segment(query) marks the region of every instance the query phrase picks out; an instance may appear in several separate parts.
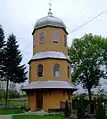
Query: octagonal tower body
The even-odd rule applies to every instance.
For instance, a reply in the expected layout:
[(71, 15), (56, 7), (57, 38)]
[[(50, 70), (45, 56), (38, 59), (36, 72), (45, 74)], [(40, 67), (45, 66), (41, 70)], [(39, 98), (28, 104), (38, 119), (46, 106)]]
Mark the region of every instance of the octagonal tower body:
[(53, 16), (50, 10), (47, 16), (38, 20), (37, 21), (34, 27), (34, 29), (32, 33), (33, 37), (33, 55), (30, 61), (29, 62), (29, 84), (22, 90), (25, 90), (27, 92), (28, 96), (28, 107), (33, 111), (35, 111), (37, 109), (43, 109), (47, 111), (50, 109), (56, 109), (60, 108), (60, 102), (68, 100), (71, 101), (72, 93), (75, 89), (75, 87), (71, 82), (71, 62), (68, 57), (67, 42), (67, 34), (66, 27), (62, 20)]

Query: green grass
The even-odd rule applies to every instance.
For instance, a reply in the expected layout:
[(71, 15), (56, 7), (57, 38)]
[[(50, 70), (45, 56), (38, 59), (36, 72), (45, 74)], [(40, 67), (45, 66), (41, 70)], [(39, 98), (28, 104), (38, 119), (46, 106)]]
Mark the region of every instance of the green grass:
[(48, 116), (42, 116), (30, 115), (14, 115), (12, 119), (62, 119), (62, 117), (58, 115), (50, 116), (52, 115)]
[(22, 113), (22, 110), (20, 109), (0, 109), (0, 115), (13, 114), (17, 114)]

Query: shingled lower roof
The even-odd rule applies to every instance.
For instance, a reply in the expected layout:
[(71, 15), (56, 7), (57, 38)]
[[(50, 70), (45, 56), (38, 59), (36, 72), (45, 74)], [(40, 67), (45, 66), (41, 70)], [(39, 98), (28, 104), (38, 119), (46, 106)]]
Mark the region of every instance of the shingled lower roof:
[(71, 62), (68, 56), (67, 56), (62, 52), (48, 51), (44, 52), (41, 52), (37, 53), (32, 57), (30, 61), (33, 60), (41, 59), (50, 58), (63, 59), (65, 59)]
[(39, 81), (31, 82), (25, 86), (22, 90), (26, 90), (35, 89), (76, 89), (76, 88), (73, 84), (66, 81), (58, 81), (54, 80), (56, 81), (49, 80), (47, 81)]

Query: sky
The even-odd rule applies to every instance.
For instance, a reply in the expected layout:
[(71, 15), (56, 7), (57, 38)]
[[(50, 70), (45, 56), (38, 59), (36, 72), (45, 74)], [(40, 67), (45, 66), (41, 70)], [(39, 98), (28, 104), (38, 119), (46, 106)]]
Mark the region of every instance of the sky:
[[(28, 68), (28, 62), (32, 56), (32, 40), (33, 42), (32, 34), (33, 28), (37, 20), (43, 17), (47, 16), (49, 7), (48, 2), (49, 4), (49, 0), (0, 0), (0, 23), (4, 29), (6, 38), (7, 38), (9, 34), (14, 33), (20, 46), (20, 49), (23, 54), (23, 64), (24, 62)], [(107, 9), (107, 0), (51, 0), (52, 6), (52, 12), (54, 16), (61, 18), (66, 25), (67, 27), (68, 35), (68, 43), (69, 47), (72, 43), (72, 41), (75, 37), (76, 38), (82, 37), (85, 33), (91, 33), (105, 37), (107, 37), (107, 12), (106, 12), (89, 23), (83, 27), (79, 29), (74, 32), (70, 33), (70, 32), (84, 23), (88, 20), (99, 14)]]

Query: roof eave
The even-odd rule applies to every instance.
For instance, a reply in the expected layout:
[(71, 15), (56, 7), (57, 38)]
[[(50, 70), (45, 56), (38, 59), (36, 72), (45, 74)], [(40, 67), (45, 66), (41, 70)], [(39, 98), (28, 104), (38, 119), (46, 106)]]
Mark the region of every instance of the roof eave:
[(79, 90), (76, 88), (25, 88), (27, 89), (22, 89), (22, 91), (37, 90), (44, 90), (45, 91), (49, 89), (52, 90), (60, 90), (73, 91), (73, 92)]
[(30, 62), (33, 61), (39, 60), (52, 59), (57, 59), (62, 60), (66, 60), (70, 63), (72, 62), (68, 59), (57, 58), (53, 58), (47, 57), (45, 58), (33, 59), (29, 60), (28, 64), (32, 63)]
[(47, 27), (51, 27), (58, 28), (62, 28), (65, 32), (67, 34), (68, 36), (68, 34), (67, 30), (63, 27), (58, 26), (47, 25), (43, 26), (35, 28), (34, 29), (32, 33), (32, 36), (36, 30)]

